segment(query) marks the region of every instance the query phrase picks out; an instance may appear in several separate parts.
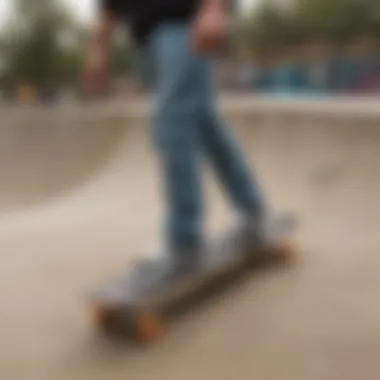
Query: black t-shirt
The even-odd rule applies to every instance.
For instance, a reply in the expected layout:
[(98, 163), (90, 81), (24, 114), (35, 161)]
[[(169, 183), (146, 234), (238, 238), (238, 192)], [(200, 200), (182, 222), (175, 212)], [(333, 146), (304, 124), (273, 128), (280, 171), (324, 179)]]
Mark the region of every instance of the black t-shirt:
[(197, 10), (201, 0), (100, 0), (102, 9), (113, 12), (119, 20), (127, 22), (131, 28), (132, 34), (135, 39), (138, 43), (143, 43), (145, 39), (154, 28), (162, 22), (167, 21), (186, 21), (191, 20)]

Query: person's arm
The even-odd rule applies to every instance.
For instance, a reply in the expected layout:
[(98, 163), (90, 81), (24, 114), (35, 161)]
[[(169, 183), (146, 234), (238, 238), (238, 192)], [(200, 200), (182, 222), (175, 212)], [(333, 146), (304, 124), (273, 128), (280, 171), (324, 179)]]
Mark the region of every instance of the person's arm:
[(224, 42), (226, 37), (228, 17), (228, 11), (231, 0), (201, 0), (199, 11), (194, 21), (194, 26), (193, 37), (195, 49), (200, 53), (205, 53), (218, 50)]
[(105, 91), (106, 83), (106, 71), (108, 60), (108, 52), (112, 37), (116, 24), (116, 16), (117, 12), (115, 0), (101, 0), (100, 12), (93, 31), (88, 43), (84, 64), (84, 83), (86, 90), (90, 93), (100, 93)]
[(200, 7), (204, 9), (214, 9), (212, 10), (217, 11), (221, 12), (227, 16), (233, 9), (236, 0), (201, 0), (200, 3)]
[(93, 32), (90, 38), (88, 48), (88, 52), (87, 59), (94, 63), (99, 65), (105, 63), (112, 36), (116, 23), (116, 19), (115, 14), (112, 10), (106, 9), (102, 9)]

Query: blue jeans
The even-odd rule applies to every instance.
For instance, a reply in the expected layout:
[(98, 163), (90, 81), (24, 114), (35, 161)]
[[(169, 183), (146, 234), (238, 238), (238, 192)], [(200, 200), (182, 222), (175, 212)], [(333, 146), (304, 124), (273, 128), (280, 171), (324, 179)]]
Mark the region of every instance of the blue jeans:
[(169, 248), (175, 251), (198, 246), (203, 241), (203, 199), (201, 178), (202, 172), (202, 161), (205, 156), (210, 160), (228, 194), (240, 212), (254, 218), (259, 217), (263, 210), (263, 204), (260, 192), (256, 183), (250, 172), (238, 145), (229, 131), (215, 104), (216, 97), (214, 93), (212, 75), (213, 64), (211, 57), (195, 54), (191, 48), (189, 26), (185, 24), (170, 24), (162, 24), (150, 37), (143, 49), (143, 53), (153, 64), (154, 75), (157, 95), (155, 108), (152, 119), (152, 135), (154, 144), (157, 149), (164, 185), (164, 191), (168, 207), (167, 232), (167, 240)]

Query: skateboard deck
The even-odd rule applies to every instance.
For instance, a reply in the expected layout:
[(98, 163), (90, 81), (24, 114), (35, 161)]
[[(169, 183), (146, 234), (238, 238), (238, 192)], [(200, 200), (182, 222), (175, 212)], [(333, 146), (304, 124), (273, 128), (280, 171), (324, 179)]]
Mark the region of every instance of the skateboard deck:
[[(174, 283), (164, 284), (149, 292), (143, 292), (130, 285), (130, 279), (134, 274), (133, 268), (120, 276), (116, 276), (97, 287), (90, 295), (90, 302), (97, 328), (102, 332), (126, 335), (141, 343), (153, 342), (163, 335), (165, 322), (199, 300), (223, 287), (252, 269), (277, 263), (288, 263), (295, 254), (295, 249), (291, 243), (290, 236), (298, 224), (294, 215), (280, 215), (269, 220), (262, 229), (259, 241), (254, 244), (237, 244), (228, 230), (219, 238), (213, 240), (207, 247), (196, 270), (178, 280)], [(138, 261), (135, 266), (144, 265), (144, 261)]]

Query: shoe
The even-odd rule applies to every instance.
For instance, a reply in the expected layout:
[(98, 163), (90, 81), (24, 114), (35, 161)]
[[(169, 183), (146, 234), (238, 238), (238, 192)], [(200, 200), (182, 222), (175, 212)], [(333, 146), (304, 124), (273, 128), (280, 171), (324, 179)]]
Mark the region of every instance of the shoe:
[(246, 251), (251, 247), (257, 247), (263, 240), (263, 225), (264, 223), (262, 219), (244, 216), (239, 216), (233, 225), (227, 236), (227, 240), (231, 245), (234, 249)]
[(136, 293), (144, 295), (152, 295), (157, 291), (161, 292), (166, 288), (173, 286), (177, 283), (185, 280), (195, 274), (199, 268), (200, 264), (201, 253), (199, 250), (195, 251), (192, 250), (172, 252), (166, 255), (160, 255), (155, 258), (142, 260), (133, 267), (128, 277), (129, 282), (128, 286)]

